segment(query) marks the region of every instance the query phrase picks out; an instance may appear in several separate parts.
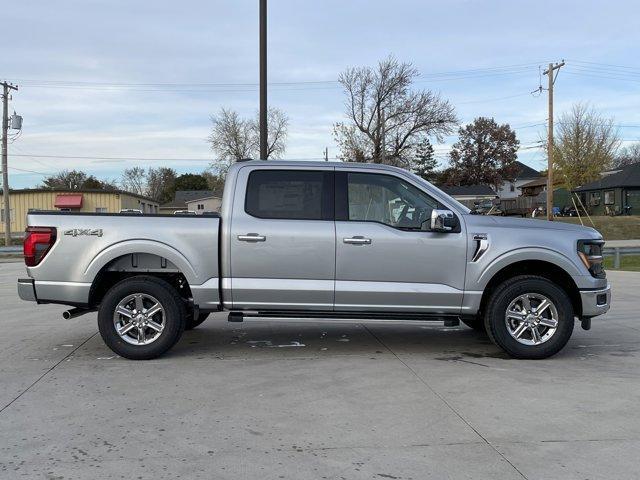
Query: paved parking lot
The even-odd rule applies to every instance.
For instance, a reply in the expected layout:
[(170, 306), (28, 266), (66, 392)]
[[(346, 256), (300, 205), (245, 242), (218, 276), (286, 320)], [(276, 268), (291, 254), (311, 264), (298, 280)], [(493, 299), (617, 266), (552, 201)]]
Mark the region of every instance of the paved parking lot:
[(24, 272), (21, 263), (0, 263), (0, 386), (0, 478), (89, 479), (113, 478), (134, 479), (185, 478), (222, 479), (555, 479), (636, 479), (640, 471), (640, 322), (637, 304), (640, 288), (640, 273), (611, 272), (615, 306), (586, 333), (577, 326), (571, 341), (560, 355), (545, 361), (511, 361), (485, 338), (464, 327), (446, 328), (441, 325), (373, 325), (255, 322), (230, 325), (222, 315), (185, 334), (178, 346), (162, 359), (136, 363), (113, 356), (98, 336), (94, 314), (66, 321), (61, 318), (62, 306), (35, 306), (17, 299), (14, 280)]

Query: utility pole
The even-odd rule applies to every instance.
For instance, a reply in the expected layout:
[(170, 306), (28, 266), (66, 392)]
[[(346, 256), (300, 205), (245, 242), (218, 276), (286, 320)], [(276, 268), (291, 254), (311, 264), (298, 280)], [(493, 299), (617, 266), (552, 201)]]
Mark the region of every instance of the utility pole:
[(267, 0), (259, 0), (259, 24), (260, 22), (259, 31), (259, 44), (260, 94), (259, 119), (260, 141), (260, 159), (267, 160), (267, 134), (268, 130), (267, 121), (267, 34)]
[(385, 113), (384, 109), (381, 109), (381, 163), (386, 163), (386, 138)]
[(8, 130), (8, 110), (9, 94), (10, 90), (18, 90), (17, 86), (10, 84), (5, 81), (5, 82), (0, 83), (3, 87), (3, 106), (2, 129), (2, 166), (3, 188), (4, 216), (4, 233), (5, 245), (9, 246), (11, 242), (11, 226), (9, 196), (8, 167), (8, 155), (7, 150), (8, 144), (7, 140)]
[(553, 122), (554, 118), (553, 113), (553, 89), (555, 81), (554, 71), (559, 69), (566, 64), (563, 60), (562, 62), (554, 64), (549, 62), (548, 69), (543, 72), (544, 75), (548, 75), (548, 143), (547, 147), (548, 153), (547, 190), (546, 202), (547, 208), (547, 220), (553, 221), (553, 158), (554, 140), (553, 136), (554, 126)]
[(324, 154), (324, 160), (328, 162), (329, 161), (328, 152), (328, 147), (325, 147)]

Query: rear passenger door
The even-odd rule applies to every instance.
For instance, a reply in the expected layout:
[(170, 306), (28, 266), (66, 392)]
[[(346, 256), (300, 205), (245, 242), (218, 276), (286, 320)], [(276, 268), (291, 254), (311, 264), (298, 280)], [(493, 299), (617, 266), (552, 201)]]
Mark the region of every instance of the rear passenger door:
[(300, 309), (331, 310), (333, 306), (335, 267), (334, 191), (333, 167), (319, 168), (279, 169), (275, 167), (254, 168), (248, 167), (240, 170), (233, 202), (233, 213), (231, 218), (230, 263), (232, 302), (235, 309), (248, 309), (295, 310)]

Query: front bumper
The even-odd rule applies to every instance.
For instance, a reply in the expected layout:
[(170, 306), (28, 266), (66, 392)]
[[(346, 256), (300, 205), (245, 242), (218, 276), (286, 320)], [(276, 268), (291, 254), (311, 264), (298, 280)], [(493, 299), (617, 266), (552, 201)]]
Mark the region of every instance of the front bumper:
[(18, 284), (17, 286), (18, 290), (18, 294), (21, 299), (27, 301), (37, 301), (36, 293), (35, 292), (34, 280), (30, 278), (18, 279)]
[(605, 288), (594, 290), (580, 290), (580, 294), (582, 306), (582, 318), (588, 318), (603, 314), (609, 310), (611, 301), (611, 288), (609, 284)]

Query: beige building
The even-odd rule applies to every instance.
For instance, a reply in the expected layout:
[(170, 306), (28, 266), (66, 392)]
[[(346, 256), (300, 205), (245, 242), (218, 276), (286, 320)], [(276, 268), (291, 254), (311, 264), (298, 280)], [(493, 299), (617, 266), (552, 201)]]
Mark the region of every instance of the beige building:
[(220, 212), (222, 200), (219, 196), (208, 196), (202, 198), (194, 199), (186, 202), (188, 210), (196, 212), (197, 214), (201, 214), (204, 212)]
[[(173, 215), (175, 211), (193, 210), (197, 212), (197, 207), (198, 203), (197, 200), (205, 198), (213, 197), (215, 196), (215, 192), (211, 190), (179, 190), (174, 193), (174, 199), (171, 201), (161, 205), (159, 209), (160, 213)], [(189, 208), (188, 202), (194, 205), (193, 209)]]
[[(135, 209), (140, 210), (144, 213), (158, 213), (159, 204), (150, 198), (118, 190), (109, 191), (101, 190), (75, 190), (53, 189), (23, 189), (23, 190), (10, 190), (10, 208), (11, 230), (12, 234), (23, 234), (26, 227), (26, 215), (31, 210), (44, 210), (105, 213), (118, 213), (124, 209)], [(0, 232), (4, 233), (4, 203), (0, 196)]]

